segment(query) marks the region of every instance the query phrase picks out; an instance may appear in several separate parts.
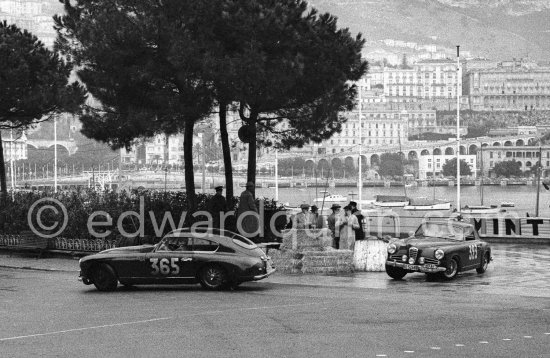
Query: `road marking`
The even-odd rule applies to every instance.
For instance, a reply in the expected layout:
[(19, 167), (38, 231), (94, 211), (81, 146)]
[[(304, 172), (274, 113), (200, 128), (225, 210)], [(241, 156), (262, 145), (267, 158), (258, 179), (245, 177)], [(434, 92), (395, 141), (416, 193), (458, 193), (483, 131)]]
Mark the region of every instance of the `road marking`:
[(550, 332), (546, 332), (545, 335), (550, 335)]
[[(0, 342), (4, 341), (21, 339), (68, 333), (89, 330), (122, 326), (168, 320), (176, 318), (177, 317), (164, 317), (162, 318), (157, 318), (145, 320), (127, 322), (117, 323), (95, 326), (78, 328), (63, 330), (19, 336), (0, 338)], [(248, 307), (224, 310), (210, 311), (186, 315), (184, 316), (186, 317), (233, 312), (243, 311), (260, 310), (279, 308), (303, 306), (313, 305), (311, 303), (303, 303), (299, 304), (277, 305), (270, 306)], [(328, 302), (322, 302), (318, 304), (328, 304)]]
[(64, 330), (50, 332), (19, 336), (9, 337), (5, 338), (1, 338), (0, 341), (16, 340), (19, 339), (30, 338), (51, 335), (88, 330), (105, 328), (122, 326), (135, 324), (139, 324), (172, 319), (168, 317), (163, 318), (159, 318), (137, 321), (127, 322), (95, 326), (79, 328)]
[(438, 347), (429, 347), (433, 350), (439, 350), (442, 348)]
[(526, 339), (532, 338), (532, 336), (524, 336), (524, 338), (528, 338)]
[(404, 353), (414, 353), (414, 351), (404, 351)]
[(487, 344), (490, 342), (486, 341), (481, 341), (478, 343), (483, 344)]
[(377, 354), (376, 357), (387, 357), (387, 355), (383, 354)]
[(456, 347), (464, 347), (464, 344), (455, 344)]
[(504, 339), (502, 340), (504, 341), (511, 341), (511, 339), (506, 338)]

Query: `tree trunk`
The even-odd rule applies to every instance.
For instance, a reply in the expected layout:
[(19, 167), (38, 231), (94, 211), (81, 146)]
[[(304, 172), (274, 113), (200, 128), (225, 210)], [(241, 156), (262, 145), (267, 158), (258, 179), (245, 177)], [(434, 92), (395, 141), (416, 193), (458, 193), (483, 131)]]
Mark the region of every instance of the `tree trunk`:
[(253, 193), (255, 195), (256, 172), (257, 162), (257, 143), (256, 136), (257, 132), (256, 127), (256, 122), (258, 114), (253, 111), (251, 111), (249, 119), (248, 124), (251, 128), (250, 132), (251, 136), (249, 144), (248, 158), (247, 175), (247, 182), (251, 182), (254, 184)]
[(230, 210), (233, 206), (233, 200), (234, 196), (233, 189), (233, 179), (232, 164), (231, 153), (228, 136), (227, 127), (227, 105), (224, 101), (220, 101), (219, 106), (219, 116), (220, 132), (222, 147), (223, 158), (225, 171), (226, 193), (228, 208)]
[(196, 211), (197, 207), (197, 200), (196, 196), (194, 179), (193, 158), (193, 137), (194, 121), (188, 118), (185, 123), (184, 138), (184, 160), (185, 182), (188, 205), (188, 211), (192, 213)]
[(1, 132), (0, 135), (0, 204), (2, 204), (3, 205), (7, 197), (7, 193), (6, 174), (4, 157), (3, 144), (1, 136)]

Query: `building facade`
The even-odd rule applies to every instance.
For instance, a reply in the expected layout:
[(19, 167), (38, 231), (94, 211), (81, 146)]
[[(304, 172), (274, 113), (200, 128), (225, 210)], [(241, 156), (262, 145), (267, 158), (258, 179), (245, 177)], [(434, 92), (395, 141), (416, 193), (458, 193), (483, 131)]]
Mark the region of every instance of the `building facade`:
[(4, 158), (5, 161), (8, 162), (12, 160), (16, 161), (18, 160), (27, 159), (27, 138), (25, 134), (23, 134), (4, 137), (2, 137), (2, 143)]
[(550, 167), (550, 146), (545, 146), (541, 147), (537, 146), (492, 146), (488, 147), (484, 147), (482, 153), (481, 152), (483, 166), (482, 167), (482, 172), (484, 176), (494, 176), (494, 168), (497, 163), (504, 161), (510, 161), (514, 160), (520, 162), (520, 168), (523, 173), (530, 172), (532, 168), (536, 166), (542, 153), (541, 163), (543, 176), (548, 176)]
[(508, 111), (550, 109), (550, 67), (540, 67), (534, 63), (523, 61), (512, 61), (498, 64), (497, 67), (483, 68), (474, 68), (469, 70), (464, 80), (466, 90), (472, 110), (483, 110)]
[[(430, 155), (426, 156), (420, 156), (418, 159), (418, 177), (422, 180), (443, 176), (443, 165), (450, 160), (457, 157), (454, 155)], [(477, 159), (477, 155), (460, 155), (460, 161), (464, 160), (469, 166), (472, 173), (472, 177), (476, 177)]]

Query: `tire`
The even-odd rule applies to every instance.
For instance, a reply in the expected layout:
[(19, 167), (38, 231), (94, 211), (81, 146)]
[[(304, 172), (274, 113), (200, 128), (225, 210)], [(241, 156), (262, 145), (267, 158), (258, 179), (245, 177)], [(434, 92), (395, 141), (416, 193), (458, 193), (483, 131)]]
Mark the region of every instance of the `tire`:
[(481, 274), (485, 272), (486, 272), (490, 260), (490, 256), (489, 252), (486, 252), (483, 257), (482, 259), (481, 266), (477, 268), (476, 269), (477, 273)]
[(202, 287), (209, 290), (220, 290), (226, 288), (229, 283), (228, 280), (226, 271), (221, 267), (217, 265), (208, 265), (201, 270), (199, 276), (199, 281)]
[(104, 264), (99, 264), (94, 270), (92, 280), (96, 288), (100, 291), (113, 291), (117, 288), (118, 282), (117, 276), (111, 266)]
[(386, 265), (386, 273), (392, 278), (396, 280), (401, 280), (407, 273), (404, 269), (397, 267), (390, 266)]
[(446, 269), (448, 270), (441, 272), (441, 275), (444, 279), (449, 280), (455, 279), (457, 275), (459, 270), (459, 266), (458, 261), (456, 258), (457, 257), (453, 257), (448, 261)]

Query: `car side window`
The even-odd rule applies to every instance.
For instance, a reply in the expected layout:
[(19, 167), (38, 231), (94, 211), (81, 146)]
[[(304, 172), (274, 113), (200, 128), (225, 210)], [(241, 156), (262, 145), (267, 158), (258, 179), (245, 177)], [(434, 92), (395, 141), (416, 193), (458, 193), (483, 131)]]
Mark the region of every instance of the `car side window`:
[(209, 252), (213, 252), (217, 250), (219, 245), (218, 243), (210, 240), (199, 238), (194, 238), (193, 241), (193, 245), (192, 250), (195, 251)]
[(157, 251), (176, 251), (180, 252), (183, 251), (191, 251), (191, 238), (187, 237), (177, 236), (171, 237), (166, 237), (160, 244)]

